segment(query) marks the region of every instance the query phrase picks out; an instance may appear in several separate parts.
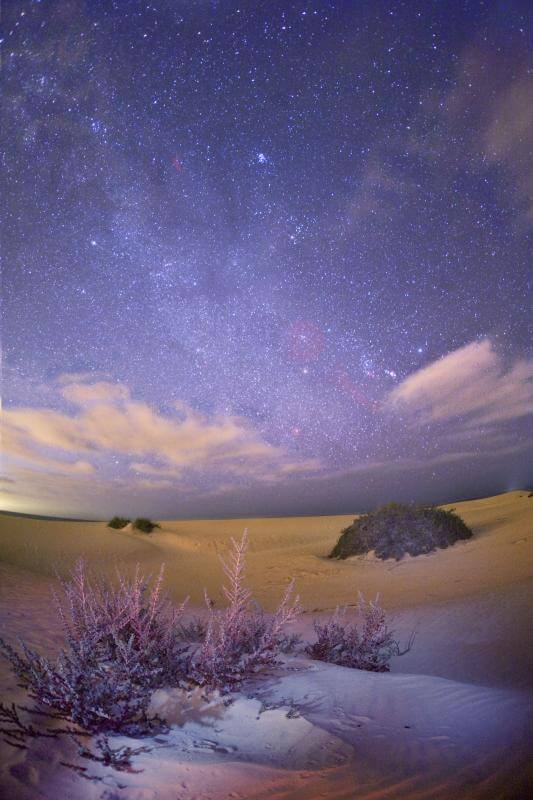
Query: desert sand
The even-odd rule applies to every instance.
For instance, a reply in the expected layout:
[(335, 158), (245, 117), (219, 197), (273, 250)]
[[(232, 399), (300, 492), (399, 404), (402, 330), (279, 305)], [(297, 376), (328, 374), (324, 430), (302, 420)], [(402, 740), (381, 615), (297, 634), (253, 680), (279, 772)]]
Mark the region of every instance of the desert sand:
[[(100, 781), (86, 781), (58, 763), (77, 759), (71, 744), (37, 739), (26, 752), (1, 744), (3, 798), (72, 798), (112, 800), (218, 800), (224, 798), (359, 798), (363, 800), (525, 798), (531, 788), (528, 761), (532, 757), (533, 666), (530, 628), (533, 580), (533, 498), (520, 491), (451, 505), (474, 531), (474, 538), (442, 551), (399, 561), (380, 561), (370, 556), (331, 561), (325, 557), (352, 516), (221, 520), (163, 521), (153, 534), (109, 530), (104, 523), (44, 520), (0, 514), (0, 618), (2, 635), (12, 643), (20, 636), (48, 654), (60, 645), (60, 634), (50, 600), (55, 568), (64, 574), (81, 554), (91, 567), (110, 571), (117, 565), (129, 569), (139, 562), (145, 572), (156, 572), (163, 561), (166, 565), (166, 589), (178, 600), (189, 594), (192, 611), (201, 605), (204, 586), (217, 601), (220, 597), (221, 571), (219, 556), (228, 552), (231, 536), (239, 537), (246, 526), (249, 533), (248, 584), (264, 607), (272, 610), (292, 576), (305, 611), (295, 628), (310, 635), (313, 622), (339, 605), (356, 603), (358, 590), (372, 598), (378, 593), (401, 639), (416, 631), (415, 647), (406, 655), (392, 660), (391, 673), (373, 674), (289, 656), (281, 668), (245, 690), (228, 708), (215, 695), (207, 705), (194, 695), (186, 699), (177, 690), (156, 692), (151, 703), (173, 723), (170, 733), (152, 744), (155, 749), (134, 759), (138, 774), (117, 773), (95, 764), (89, 772)], [(3, 700), (25, 699), (4, 661), (0, 663)]]

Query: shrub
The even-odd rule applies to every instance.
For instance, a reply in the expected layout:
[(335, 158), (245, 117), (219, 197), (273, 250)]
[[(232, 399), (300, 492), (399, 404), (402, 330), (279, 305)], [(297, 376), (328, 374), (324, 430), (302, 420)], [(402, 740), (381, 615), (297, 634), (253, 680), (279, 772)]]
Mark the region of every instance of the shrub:
[(315, 622), (316, 642), (307, 646), (306, 651), (313, 659), (353, 668), (379, 672), (390, 671), (389, 663), (392, 656), (404, 654), (411, 648), (414, 636), (410, 639), (405, 649), (401, 651), (399, 643), (395, 640), (393, 632), (388, 629), (384, 610), (380, 607), (378, 599), (367, 602), (360, 593), (357, 609), (362, 625), (358, 628), (357, 621), (346, 622), (346, 608), (341, 610), (337, 609), (334, 615), (324, 623)]
[(130, 581), (118, 572), (116, 585), (103, 578), (88, 576), (81, 559), (76, 564), (70, 582), (62, 582), (61, 597), (55, 595), (55, 602), (65, 639), (65, 646), (55, 662), (43, 657), (22, 643), (22, 655), (0, 639), (0, 647), (21, 682), (38, 702), (91, 731), (120, 731), (132, 735), (149, 729), (153, 721), (146, 717), (152, 689), (171, 679), (175, 683), (188, 672), (188, 656), (179, 635), (179, 621), (185, 604), (175, 609), (161, 591), (163, 567), (151, 589), (137, 567), (134, 577)]
[(273, 615), (265, 615), (258, 605), (251, 602), (251, 591), (244, 587), (245, 559), (247, 547), (247, 533), (246, 529), (240, 542), (232, 541), (232, 552), (228, 563), (222, 562), (229, 585), (222, 588), (229, 605), (223, 610), (215, 610), (213, 603), (206, 594), (206, 602), (209, 614), (204, 639), (193, 660), (191, 675), (195, 682), (209, 688), (217, 688), (223, 692), (227, 692), (263, 668), (277, 664), (279, 654), (289, 642), (282, 629), (299, 614), (298, 597), (291, 601), (293, 582), (289, 584), (280, 604)]
[(205, 639), (207, 628), (206, 622), (196, 615), (195, 617), (187, 622), (180, 623), (178, 627), (178, 634), (181, 640), (188, 643), (201, 642)]
[(109, 522), (107, 526), (114, 529), (123, 529), (126, 525), (130, 523), (130, 520), (119, 516), (114, 516)]
[(137, 518), (133, 523), (133, 528), (141, 531), (145, 533), (151, 533), (154, 528), (161, 528), (157, 523), (153, 523), (150, 519), (144, 518)]
[(376, 557), (383, 559), (390, 558), (401, 559), (406, 553), (413, 556), (431, 552), (438, 548), (445, 548), (457, 541), (472, 537), (472, 532), (457, 514), (439, 508), (414, 506), (391, 503), (370, 513), (355, 519), (353, 523), (343, 531), (329, 557), (342, 559), (374, 550)]

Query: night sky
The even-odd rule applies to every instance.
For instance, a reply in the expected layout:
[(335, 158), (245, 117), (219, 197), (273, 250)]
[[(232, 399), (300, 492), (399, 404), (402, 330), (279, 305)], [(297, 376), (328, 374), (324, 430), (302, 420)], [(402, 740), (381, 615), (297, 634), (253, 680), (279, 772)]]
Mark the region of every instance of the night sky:
[(114, 512), (158, 517), (351, 512), (391, 500), (443, 501), (525, 487), (530, 480), (533, 359), (528, 296), (533, 208), (533, 24), (529, 2), (360, 2), (106, 1), (78, 0), (2, 2), (3, 316), (2, 394), (4, 426), (3, 509), (104, 518)]

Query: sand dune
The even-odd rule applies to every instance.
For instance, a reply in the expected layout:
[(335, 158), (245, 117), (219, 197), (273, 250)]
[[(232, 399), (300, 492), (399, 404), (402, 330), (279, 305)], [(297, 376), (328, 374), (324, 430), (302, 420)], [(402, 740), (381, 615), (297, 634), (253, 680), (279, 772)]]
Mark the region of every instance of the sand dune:
[(456, 509), (475, 533), (474, 539), (456, 544), (447, 550), (397, 562), (357, 557), (341, 561), (326, 559), (342, 528), (353, 520), (353, 516), (275, 518), (216, 520), (161, 521), (162, 528), (149, 535), (130, 531), (114, 531), (99, 522), (46, 521), (0, 514), (0, 561), (46, 576), (52, 576), (56, 567), (65, 570), (81, 555), (99, 568), (110, 569), (114, 564), (131, 565), (139, 561), (147, 571), (157, 570), (163, 561), (166, 565), (168, 590), (178, 599), (189, 593), (192, 603), (202, 603), (204, 585), (213, 596), (220, 596), (220, 555), (228, 551), (231, 537), (240, 537), (245, 526), (249, 530), (248, 583), (265, 607), (273, 607), (287, 582), (294, 576), (304, 606), (310, 610), (332, 609), (338, 604), (354, 602), (358, 589), (371, 596), (379, 592), (385, 605), (394, 608), (449, 600), (497, 589), (529, 579), (533, 573), (533, 550), (531, 543), (533, 500), (524, 492), (512, 492), (504, 495), (445, 506)]
[[(352, 516), (272, 519), (166, 522), (153, 535), (111, 531), (102, 523), (47, 521), (2, 515), (0, 522), (0, 601), (2, 634), (12, 642), (19, 635), (49, 653), (61, 643), (49, 596), (55, 564), (63, 571), (82, 553), (91, 565), (110, 570), (116, 562), (128, 568), (139, 560), (145, 570), (154, 571), (163, 560), (167, 565), (167, 587), (178, 600), (188, 593), (199, 604), (204, 586), (219, 598), (220, 578), (219, 554), (227, 552), (230, 538), (248, 527), (250, 538), (248, 583), (265, 606), (273, 607), (289, 577), (294, 576), (306, 610), (298, 626), (309, 633), (314, 619), (340, 603), (353, 603), (358, 589), (370, 596), (379, 591), (402, 636), (417, 628), (414, 650), (393, 662), (391, 674), (372, 674), (294, 658), (226, 709), (215, 697), (209, 706), (170, 690), (156, 693), (152, 703), (176, 724), (153, 753), (140, 755), (136, 763), (143, 773), (114, 775), (96, 764), (90, 772), (104, 781), (93, 784), (58, 766), (60, 760), (77, 758), (67, 743), (50, 746), (37, 741), (27, 753), (1, 745), (3, 795), (6, 799), (71, 798), (117, 800), (221, 800), (225, 798), (359, 798), (363, 800), (525, 798), (530, 787), (527, 762), (532, 753), (529, 723), (533, 710), (530, 620), (533, 554), (532, 541), (533, 501), (524, 491), (453, 505), (474, 531), (474, 539), (430, 555), (383, 562), (367, 557), (338, 562), (324, 558)], [(0, 663), (3, 694), (10, 698), (23, 697), (4, 663)]]

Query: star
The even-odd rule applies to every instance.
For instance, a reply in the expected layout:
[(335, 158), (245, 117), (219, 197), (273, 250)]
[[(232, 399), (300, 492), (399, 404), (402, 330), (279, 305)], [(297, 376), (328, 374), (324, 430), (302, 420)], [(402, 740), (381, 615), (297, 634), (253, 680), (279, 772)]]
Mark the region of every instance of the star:
[[(122, 0), (118, 36), (116, 3), (68, 4), (68, 25), (55, 24), (46, 3), (5, 3), (2, 77), (9, 102), (4, 118), (3, 168), (10, 186), (3, 244), (4, 313), (8, 321), (1, 387), (6, 406), (34, 411), (36, 422), (24, 453), (42, 450), (44, 419), (67, 437), (77, 426), (64, 375), (85, 376), (71, 396), (90, 397), (85, 383), (113, 385), (116, 408), (100, 420), (93, 400), (82, 415), (95, 440), (60, 441), (86, 471), (68, 501), (89, 511), (113, 493), (112, 477), (137, 498), (136, 464), (160, 469), (173, 414), (186, 417), (187, 451), (207, 454), (204, 462), (179, 474), (180, 497), (164, 475), (143, 513), (164, 514), (336, 511), (374, 505), (389, 485), (401, 496), (435, 500), (507, 487), (510, 478), (529, 480), (519, 447), (528, 441), (528, 417), (515, 415), (528, 407), (528, 384), (513, 385), (529, 363), (528, 297), (532, 198), (531, 135), (518, 123), (532, 103), (525, 19), (519, 8), (504, 21), (497, 5), (449, 1), (437, 24), (431, 4), (379, 4), (365, 15), (355, 3), (262, 4), (258, 14), (235, 2), (209, 3), (145, 4)], [(480, 346), (488, 378), (459, 395), (494, 404), (486, 412), (483, 436), (457, 399), (457, 417), (446, 417), (457, 391), (435, 400), (430, 386), (415, 409), (418, 387), (460, 368), (469, 376), (479, 362)], [(8, 465), (13, 487), (45, 504), (57, 474), (35, 463), (26, 476), (14, 452)], [(131, 441), (145, 455), (128, 457), (104, 446), (133, 416), (142, 425), (155, 414), (148, 442)], [(311, 480), (298, 460), (320, 466)], [(392, 468), (404, 458), (410, 466), (390, 479)], [(501, 383), (487, 391), (489, 377), (502, 374)], [(499, 407), (511, 395), (524, 403)], [(486, 454), (489, 440), (502, 445)]]

